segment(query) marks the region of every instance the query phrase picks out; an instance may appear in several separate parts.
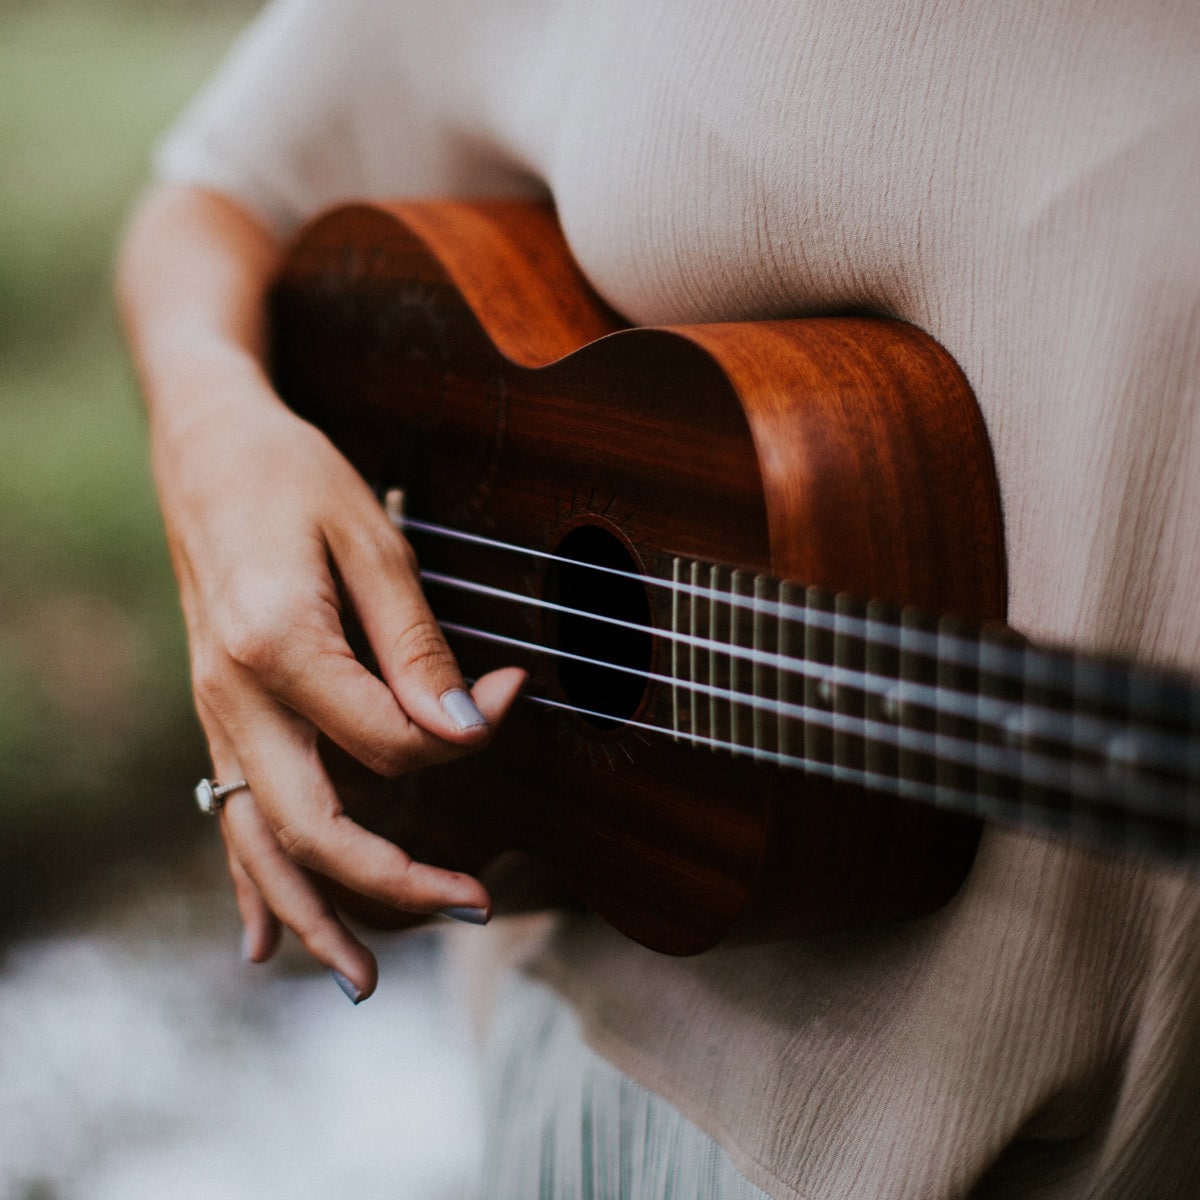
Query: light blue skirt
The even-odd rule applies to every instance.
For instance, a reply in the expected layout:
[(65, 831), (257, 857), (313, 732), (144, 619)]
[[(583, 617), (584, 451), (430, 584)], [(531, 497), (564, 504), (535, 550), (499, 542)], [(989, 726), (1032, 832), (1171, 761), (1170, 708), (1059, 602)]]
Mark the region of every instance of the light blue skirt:
[(574, 1013), (548, 988), (516, 972), (507, 981), (498, 1002), (485, 1059), (485, 1107), (487, 1121), (481, 1200), (770, 1200), (736, 1170), (719, 1146), (664, 1100), (629, 1079), (584, 1044)]

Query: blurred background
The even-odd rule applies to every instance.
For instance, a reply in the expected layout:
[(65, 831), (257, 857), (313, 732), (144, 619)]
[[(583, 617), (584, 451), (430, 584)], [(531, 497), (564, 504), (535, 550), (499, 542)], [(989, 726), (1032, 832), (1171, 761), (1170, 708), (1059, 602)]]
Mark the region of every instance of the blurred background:
[(430, 1200), (467, 1194), (476, 1125), (462, 1031), (445, 1016), (436, 980), (436, 944), (426, 935), (387, 944), (380, 995), (356, 1010), (292, 948), (266, 969), (240, 963), (238, 928), (212, 828), (193, 812), (189, 789), (208, 766), (190, 706), (182, 626), (151, 487), (140, 404), (121, 348), (111, 296), (111, 266), (123, 219), (144, 180), (149, 147), (260, 5), (244, 0), (0, 0), (0, 1200), (384, 1196)]

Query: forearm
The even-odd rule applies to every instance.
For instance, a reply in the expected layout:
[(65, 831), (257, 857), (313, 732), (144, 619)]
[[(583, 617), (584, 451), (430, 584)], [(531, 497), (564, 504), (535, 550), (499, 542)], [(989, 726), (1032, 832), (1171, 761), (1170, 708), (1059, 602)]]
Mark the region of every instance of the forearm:
[[(169, 542), (189, 615), (191, 595), (186, 583), (186, 561), (197, 556), (210, 562), (214, 547), (197, 542), (219, 521), (234, 531), (242, 515), (264, 501), (254, 485), (287, 468), (285, 460), (300, 423), (284, 410), (268, 379), (265, 361), (267, 330), (265, 297), (282, 251), (276, 239), (246, 211), (225, 196), (197, 188), (165, 185), (150, 192), (135, 212), (123, 243), (117, 266), (117, 294), (129, 345), (148, 414), (152, 463)], [(228, 554), (237, 551), (237, 543), (227, 543)]]
[(118, 298), (133, 358), (142, 384), (156, 447), (174, 444), (186, 436), (196, 421), (211, 418), (236, 396), (240, 404), (252, 393), (269, 403), (264, 366), (266, 331), (264, 298), (281, 253), (277, 240), (247, 212), (225, 197), (198, 189), (167, 185), (151, 191), (135, 213), (122, 246), (117, 277)]

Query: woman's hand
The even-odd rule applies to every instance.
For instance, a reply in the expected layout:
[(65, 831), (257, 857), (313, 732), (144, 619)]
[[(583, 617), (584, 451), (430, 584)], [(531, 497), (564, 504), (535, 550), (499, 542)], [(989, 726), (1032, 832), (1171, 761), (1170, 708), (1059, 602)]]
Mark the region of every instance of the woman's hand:
[[(388, 776), (453, 757), (483, 745), (517, 694), (524, 676), (514, 669), (485, 676), (469, 692), (421, 593), (412, 554), (363, 481), (322, 434), (293, 415), (273, 394), (261, 366), (261, 301), (276, 260), (274, 244), (261, 228), (221, 198), (174, 190), (150, 199), (127, 239), (122, 271), (122, 297), (150, 408), (154, 467), (189, 634), (196, 702), (219, 780), (248, 779), (251, 788), (230, 794), (220, 818), (250, 959), (270, 957), (283, 922), (358, 1001), (377, 983), (374, 957), (340, 920), (309, 872), (325, 876), (361, 895), (417, 914), (445, 911), (483, 922), (491, 902), (481, 883), (467, 876), (412, 861), (402, 850), (354, 823), (342, 809), (317, 750), (322, 733), (371, 769)], [(352, 609), (377, 659), (381, 679), (356, 660), (341, 628), (345, 605)], [(163, 252), (180, 272), (174, 284), (161, 278)]]
[[(230, 796), (220, 816), (251, 959), (269, 957), (277, 938), (277, 918), (296, 932), (311, 953), (366, 995), (374, 985), (374, 960), (341, 923), (307, 872), (317, 871), (359, 894), (409, 912), (428, 913), (451, 909), (486, 920), (490, 898), (477, 880), (412, 861), (398, 847), (365, 831), (345, 815), (317, 753), (317, 734), (324, 734), (368, 767), (388, 776), (447, 759), (483, 743), (514, 697), (523, 677), (517, 671), (501, 672), (479, 681), (473, 701), (418, 586), (412, 555), (362, 480), (320, 433), (268, 399), (234, 396), (227, 388), (228, 410), (192, 431), (187, 455), (174, 455), (175, 470), (160, 469), (160, 490), (189, 633), (196, 701), (219, 779), (249, 779), (252, 790)], [(376, 656), (382, 680), (366, 670), (352, 655), (342, 629), (342, 603), (350, 603)]]

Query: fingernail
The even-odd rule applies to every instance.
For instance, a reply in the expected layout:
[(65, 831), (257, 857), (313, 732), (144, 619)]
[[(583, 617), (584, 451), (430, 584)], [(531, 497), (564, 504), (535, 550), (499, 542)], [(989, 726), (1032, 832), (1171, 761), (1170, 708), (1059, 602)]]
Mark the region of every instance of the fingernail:
[(363, 994), (349, 978), (335, 970), (331, 970), (330, 974), (341, 990), (353, 1004), (358, 1005), (364, 998)]
[(441, 910), (441, 915), (457, 921), (480, 926), (487, 924), (489, 917), (488, 909), (480, 907), (458, 906), (451, 906)]
[(249, 930), (244, 930), (242, 935), (241, 944), (241, 953), (242, 961), (246, 963), (253, 963), (252, 951), (253, 947), (250, 932)]
[(460, 732), (487, 726), (487, 721), (467, 692), (462, 689), (453, 689), (443, 694), (440, 702), (444, 712), (448, 715)]

